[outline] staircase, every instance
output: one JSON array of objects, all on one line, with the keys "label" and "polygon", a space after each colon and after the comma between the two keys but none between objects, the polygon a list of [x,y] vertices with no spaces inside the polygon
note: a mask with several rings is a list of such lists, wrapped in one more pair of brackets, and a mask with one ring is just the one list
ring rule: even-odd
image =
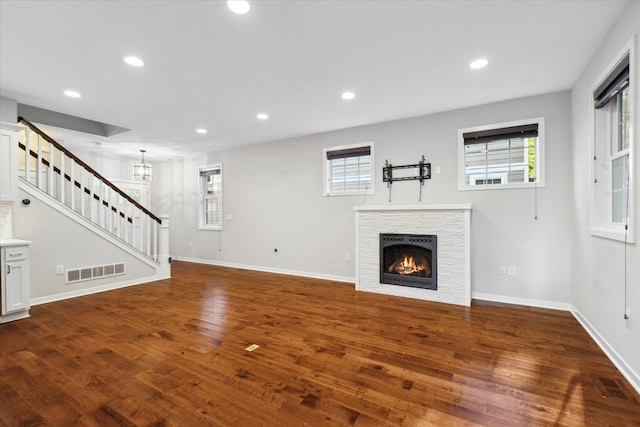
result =
[{"label": "staircase", "polygon": [[160,254],[168,254],[168,218],[161,219],[97,172],[29,121],[21,117],[17,121],[25,127],[18,134],[18,171],[21,188],[47,195],[48,202],[57,202],[57,209],[63,208],[68,215],[79,216],[111,237],[150,262],[159,266],[168,262]]}]

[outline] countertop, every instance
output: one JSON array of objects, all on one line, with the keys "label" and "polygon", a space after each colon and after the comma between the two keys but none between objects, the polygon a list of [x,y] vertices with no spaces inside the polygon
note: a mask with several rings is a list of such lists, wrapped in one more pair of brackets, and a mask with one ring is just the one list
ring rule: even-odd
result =
[{"label": "countertop", "polygon": [[28,245],[32,242],[30,241],[18,239],[0,239],[0,247],[16,246],[21,245]]}]

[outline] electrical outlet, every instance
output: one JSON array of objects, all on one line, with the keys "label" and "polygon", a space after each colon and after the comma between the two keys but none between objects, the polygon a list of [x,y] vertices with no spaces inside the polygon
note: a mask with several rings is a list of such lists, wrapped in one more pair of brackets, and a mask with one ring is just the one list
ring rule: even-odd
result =
[{"label": "electrical outlet", "polygon": [[516,267],[514,266],[508,266],[508,275],[511,276],[515,276],[516,274]]},{"label": "electrical outlet", "polygon": [[56,274],[59,275],[64,274],[64,265],[56,265]]},{"label": "electrical outlet", "polygon": [[631,329],[632,328],[631,323],[631,310],[628,308],[626,308],[625,311],[625,316],[626,324],[627,328]]},{"label": "electrical outlet", "polygon": [[507,270],[506,266],[502,265],[503,266],[500,266],[499,270],[500,274],[505,275],[507,274]]},{"label": "electrical outlet", "polygon": [[351,261],[350,260],[350,255],[349,253],[345,253],[344,257],[344,261],[347,262]]},{"label": "electrical outlet", "polygon": [[435,172],[436,174],[440,174],[441,173],[441,169],[440,166],[436,166],[435,168]]},{"label": "electrical outlet", "polygon": [[193,242],[188,242],[188,246],[189,248],[193,247]]}]

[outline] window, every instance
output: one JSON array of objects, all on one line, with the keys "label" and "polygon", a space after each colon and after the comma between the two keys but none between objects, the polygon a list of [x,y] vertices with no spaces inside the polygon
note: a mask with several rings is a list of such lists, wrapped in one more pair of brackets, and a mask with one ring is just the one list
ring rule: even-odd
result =
[{"label": "window", "polygon": [[611,116],[617,125],[612,137],[611,157],[612,169],[612,222],[625,224],[628,220],[628,195],[627,193],[629,181],[629,162],[630,122],[629,87],[627,82],[627,86],[621,91],[615,95],[615,100],[612,100],[612,111]]},{"label": "window", "polygon": [[537,118],[528,120],[468,128],[459,130],[459,157],[460,163],[459,190],[471,190],[544,186],[544,118]]},{"label": "window", "polygon": [[325,173],[325,183],[324,194],[328,196],[340,195],[369,194],[373,194],[373,142],[364,144],[336,147],[324,149]]},{"label": "window", "polygon": [[217,164],[199,168],[199,221],[200,229],[207,230],[222,230],[222,164]]},{"label": "window", "polygon": [[591,193],[591,231],[593,235],[632,242],[636,241],[633,221],[635,208],[633,184],[634,145],[633,141],[635,94],[633,74],[631,70],[635,53],[632,39],[594,85],[593,94],[592,166]]}]

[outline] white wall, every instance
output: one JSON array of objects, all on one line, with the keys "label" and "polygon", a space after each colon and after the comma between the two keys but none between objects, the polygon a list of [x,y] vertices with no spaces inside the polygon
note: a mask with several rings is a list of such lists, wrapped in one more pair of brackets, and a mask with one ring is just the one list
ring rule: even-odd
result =
[{"label": "white wall", "polygon": [[[31,241],[30,252],[31,299],[41,302],[55,300],[75,294],[90,293],[86,290],[100,287],[111,288],[127,282],[140,283],[153,279],[156,275],[155,269],[146,263],[131,255],[117,246],[105,240],[93,232],[50,207],[36,198],[21,190],[19,190],[19,200],[27,198],[32,202],[27,206],[21,203],[15,203],[13,217],[14,235],[18,238]],[[117,263],[126,262],[126,274],[111,277],[68,284],[64,283],[65,276],[56,274],[56,265],[64,265],[65,269],[71,269]]]},{"label": "white wall", "polygon": [[[512,300],[523,299],[565,304],[570,303],[571,277],[571,214],[573,206],[570,166],[570,100],[569,91],[531,97],[450,112],[366,126],[224,151],[201,154],[195,157],[157,165],[157,190],[152,195],[152,206],[157,210],[172,215],[171,256],[235,264],[347,279],[355,277],[353,262],[344,262],[345,253],[354,254],[355,239],[353,206],[388,203],[388,188],[382,182],[381,171],[386,159],[394,165],[417,163],[422,156],[442,170],[423,186],[422,204],[472,202],[474,206],[472,218],[472,292],[501,296]],[[538,189],[538,221],[534,220],[534,189],[513,190],[458,191],[457,129],[468,127],[537,117],[546,117],[546,187]],[[368,141],[375,142],[375,194],[366,196],[323,197],[322,148]],[[233,215],[233,221],[225,221],[223,232],[197,230],[197,186],[198,166],[223,162],[224,213]],[[400,204],[418,203],[419,187],[417,181],[394,183],[391,203]],[[499,265],[516,265],[517,275],[513,277],[499,274]]]},{"label": "white wall", "polygon": [[[572,134],[574,201],[576,207],[572,220],[574,254],[572,263],[573,277],[572,303],[612,353],[616,353],[632,372],[640,387],[640,251],[637,244],[627,246],[627,307],[632,310],[631,322],[632,329],[627,328],[623,317],[625,308],[624,269],[624,243],[589,235],[589,219],[591,150],[590,120],[592,105],[591,93],[593,85],[632,36],[640,34],[640,2],[631,2],[630,7],[609,35],[583,72],[572,91]],[[636,125],[640,124],[640,104],[636,98]],[[636,152],[636,190],[640,189],[640,180],[637,171],[638,161]],[[636,62],[636,83],[640,82],[640,62]],[[639,133],[635,130],[635,148],[640,148],[637,140]],[[640,219],[638,213],[640,206],[636,206],[636,225]],[[636,200],[640,200],[640,191],[636,191]],[[640,98],[640,92],[636,86],[636,96]]]},{"label": "white wall", "polygon": [[[66,147],[76,156],[108,180],[132,180],[132,164],[140,160],[133,160],[128,158],[116,156],[98,149],[92,150],[88,150],[76,147]],[[153,180],[150,184],[153,185]]]},{"label": "white wall", "polygon": [[0,97],[0,122],[3,122],[15,124],[18,116],[17,111],[17,102],[15,99],[3,97]]}]

